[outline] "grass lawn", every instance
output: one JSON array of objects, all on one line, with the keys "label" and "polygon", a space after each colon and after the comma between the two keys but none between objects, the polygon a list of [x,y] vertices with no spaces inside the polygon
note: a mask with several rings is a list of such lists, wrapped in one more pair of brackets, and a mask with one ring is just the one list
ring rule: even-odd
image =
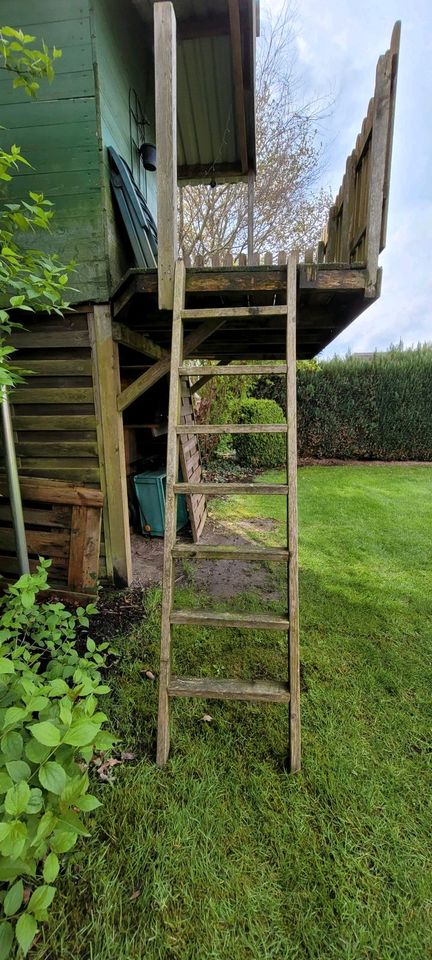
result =
[{"label": "grass lawn", "polygon": [[[432,955],[430,845],[431,813],[431,725],[432,579],[431,575],[432,469],[424,467],[310,467],[299,472],[303,698],[303,771],[292,778],[285,771],[287,717],[284,707],[176,700],[173,711],[173,750],[167,769],[159,772],[153,764],[156,716],[156,685],[142,679],[145,668],[157,669],[159,600],[157,591],[146,595],[146,621],[121,641],[123,656],[112,682],[111,713],[125,748],[136,751],[137,762],[117,768],[115,784],[98,787],[105,806],[94,814],[94,832],[68,864],[50,919],[31,958],[59,960],[293,960],[424,960]],[[176,644],[176,669],[190,674],[253,675],[284,676],[286,657],[280,637],[229,630],[204,633],[180,627]],[[258,496],[216,503],[214,512],[235,526],[251,515],[283,521],[283,502]],[[256,538],[283,543],[282,523],[257,529]],[[259,596],[237,597],[232,607],[263,609]],[[179,596],[182,603],[206,605],[192,584]],[[201,721],[205,711],[212,715],[212,723]]]}]

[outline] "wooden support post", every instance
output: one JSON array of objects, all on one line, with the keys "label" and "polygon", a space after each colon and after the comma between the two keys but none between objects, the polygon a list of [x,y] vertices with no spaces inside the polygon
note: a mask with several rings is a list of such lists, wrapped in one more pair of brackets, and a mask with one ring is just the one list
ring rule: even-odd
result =
[{"label": "wooden support post", "polygon": [[178,246],[177,217],[177,102],[176,79],[176,21],[173,4],[167,0],[154,4],[154,49],[155,71],[155,111],[157,158],[157,215],[158,237],[158,283],[159,309],[172,309],[174,292],[174,272]]},{"label": "wooden support post", "polygon": [[177,514],[174,487],[178,477],[179,451],[179,440],[173,425],[179,424],[180,402],[180,381],[178,370],[182,359],[183,335],[182,309],[184,305],[185,287],[185,269],[183,261],[179,260],[176,265],[172,336],[171,367],[168,422],[171,427],[168,434],[166,480],[165,528],[164,545],[162,617],[161,622],[161,653],[159,687],[158,733],[157,742],[157,765],[164,766],[168,758],[170,742],[169,717],[169,698],[168,691],[170,680],[171,642],[171,625],[170,620],[174,588],[173,563],[172,553],[176,539],[176,522]]},{"label": "wooden support post", "polygon": [[301,761],[300,711],[300,674],[299,629],[298,560],[298,521],[297,498],[297,425],[296,402],[296,328],[297,306],[297,252],[292,252],[289,257],[287,271],[287,448],[287,467],[288,501],[287,515],[289,560],[288,581],[288,597],[289,641],[288,658],[290,699],[289,716],[290,771],[295,772],[300,771]]},{"label": "wooden support post", "polygon": [[98,374],[99,403],[100,421],[105,467],[107,507],[114,580],[118,585],[130,585],[132,576],[131,553],[123,424],[122,416],[117,409],[117,397],[120,391],[120,379],[118,345],[113,339],[110,306],[105,304],[94,306],[94,351]]}]

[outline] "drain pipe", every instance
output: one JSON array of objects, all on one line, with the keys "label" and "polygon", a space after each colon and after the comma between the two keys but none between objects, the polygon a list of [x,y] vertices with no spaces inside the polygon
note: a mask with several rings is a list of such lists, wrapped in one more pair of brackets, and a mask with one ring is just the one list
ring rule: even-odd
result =
[{"label": "drain pipe", "polygon": [[0,404],[3,424],[5,457],[10,501],[15,535],[17,555],[20,574],[30,573],[25,531],[23,511],[16,456],[10,408],[6,385],[2,385],[1,390]]}]

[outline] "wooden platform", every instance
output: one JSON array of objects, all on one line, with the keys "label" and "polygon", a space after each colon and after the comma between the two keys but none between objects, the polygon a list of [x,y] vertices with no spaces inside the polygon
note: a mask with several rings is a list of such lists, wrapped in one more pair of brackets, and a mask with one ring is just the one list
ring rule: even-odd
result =
[{"label": "wooden platform", "polygon": [[[297,358],[302,360],[312,358],[323,349],[379,296],[379,282],[373,296],[366,295],[368,275],[364,264],[354,265],[305,263],[298,266]],[[187,272],[186,305],[187,309],[268,306],[278,306],[286,302],[286,266],[248,266],[247,267],[189,268]],[[235,359],[283,359],[285,355],[285,320],[278,310],[264,317],[255,318],[252,309],[250,315],[226,321],[225,328],[229,323],[230,337],[223,326],[193,352],[195,358],[224,361]],[[127,273],[113,296],[113,308],[115,319],[145,334],[161,347],[170,349],[172,318],[170,312],[157,310],[157,271],[133,269]],[[186,335],[194,330],[194,321],[189,318],[185,325]],[[232,336],[234,330],[239,337]]]}]

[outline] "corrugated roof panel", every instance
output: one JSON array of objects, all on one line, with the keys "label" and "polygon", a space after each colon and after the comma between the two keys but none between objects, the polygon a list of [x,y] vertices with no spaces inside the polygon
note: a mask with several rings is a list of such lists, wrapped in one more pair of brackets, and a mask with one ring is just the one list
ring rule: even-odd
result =
[{"label": "corrugated roof panel", "polygon": [[178,166],[210,166],[214,163],[235,163],[238,152],[234,114],[232,71],[230,43],[226,37],[182,41],[178,49]]},{"label": "corrugated roof panel", "polygon": [[[215,179],[244,176],[247,172],[241,157],[239,137],[242,126],[236,110],[233,70],[233,55],[230,32],[230,20],[227,0],[173,0],[178,26],[177,61],[178,103],[178,157],[179,179],[184,182],[194,179],[200,181],[212,175],[214,165],[221,168]],[[254,24],[249,9],[257,0],[243,0],[239,8],[242,21],[244,48],[243,76],[248,162],[253,170],[255,162],[254,99],[248,86],[251,36]],[[148,24],[152,21],[154,0],[133,0]],[[182,27],[188,27],[182,40]]]}]

